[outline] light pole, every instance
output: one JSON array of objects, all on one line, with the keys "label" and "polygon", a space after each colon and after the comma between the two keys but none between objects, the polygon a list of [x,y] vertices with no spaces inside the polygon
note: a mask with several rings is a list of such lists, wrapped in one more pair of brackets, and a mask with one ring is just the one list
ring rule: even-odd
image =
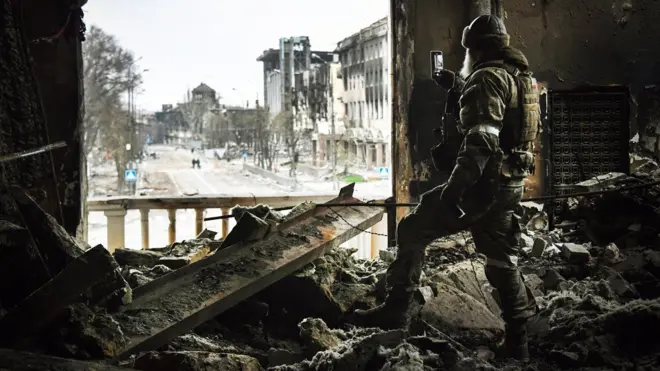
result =
[{"label": "light pole", "polygon": [[338,187],[338,183],[336,171],[337,161],[336,138],[335,116],[334,111],[334,101],[333,86],[331,76],[332,73],[331,64],[324,60],[314,52],[311,56],[322,62],[327,68],[327,85],[326,83],[328,97],[329,97],[331,125],[331,147],[332,161],[331,163],[332,169],[331,173],[333,178],[333,190],[337,191]]}]

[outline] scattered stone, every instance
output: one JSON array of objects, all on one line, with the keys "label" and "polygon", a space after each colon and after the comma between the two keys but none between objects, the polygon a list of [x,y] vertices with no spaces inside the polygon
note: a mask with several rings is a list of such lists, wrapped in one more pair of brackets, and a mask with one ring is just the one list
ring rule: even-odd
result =
[{"label": "scattered stone", "polygon": [[77,304],[68,308],[67,312],[63,315],[49,328],[43,333],[39,340],[41,347],[50,350],[55,355],[80,359],[101,359],[117,357],[128,341],[119,325],[110,315],[98,310],[93,311],[83,304]]},{"label": "scattered stone", "polygon": [[557,290],[560,283],[566,281],[564,277],[558,272],[554,269],[546,269],[544,273],[546,273],[542,277],[545,290]]},{"label": "scattered stone", "polygon": [[128,269],[126,272],[125,277],[131,288],[135,288],[143,285],[153,280],[153,278],[148,278],[142,271],[135,269]]},{"label": "scattered stone", "polygon": [[442,331],[453,333],[461,333],[465,334],[470,333],[473,337],[493,341],[501,335],[504,329],[502,320],[483,304],[455,287],[441,283],[437,283],[437,296],[430,301],[424,304],[420,312],[420,318]]},{"label": "scattered stone", "polygon": [[534,274],[527,274],[523,275],[525,284],[527,285],[529,289],[533,292],[534,296],[543,296],[545,291],[544,282],[538,275]]},{"label": "scattered stone", "polygon": [[533,238],[524,233],[522,233],[521,236],[522,248],[525,249],[532,248],[535,242]]},{"label": "scattered stone", "polygon": [[218,248],[223,249],[238,243],[242,243],[260,240],[269,232],[271,225],[268,221],[257,216],[249,212],[243,212],[237,220],[237,223]]},{"label": "scattered stone", "polygon": [[561,252],[563,257],[570,263],[585,263],[589,262],[591,256],[588,250],[583,246],[578,244],[572,243],[565,243],[561,245]]},{"label": "scattered stone", "polygon": [[221,353],[199,352],[148,352],[141,355],[135,360],[134,367],[139,370],[148,371],[158,370],[159,371],[203,371],[212,370],[235,371],[261,371],[264,369],[255,358],[243,355]]},{"label": "scattered stone", "polygon": [[329,329],[327,325],[323,320],[316,318],[307,318],[301,322],[298,326],[300,330],[300,337],[307,345],[312,352],[314,354],[320,351],[328,350],[336,347],[342,342],[335,332]]},{"label": "scattered stone", "polygon": [[151,250],[145,250],[127,249],[116,249],[113,254],[114,258],[120,266],[128,266],[137,268],[144,267],[153,267],[164,254]]},{"label": "scattered stone", "polygon": [[575,193],[589,192],[600,191],[617,184],[620,181],[627,177],[627,175],[623,173],[610,173],[601,175],[595,177],[575,184]]},{"label": "scattered stone", "polygon": [[620,261],[620,252],[618,247],[614,243],[610,243],[604,248],[603,253],[603,257],[606,262],[610,264],[612,264],[616,263]]},{"label": "scattered stone", "polygon": [[396,256],[395,253],[392,252],[388,250],[379,250],[379,258],[384,261],[384,262],[389,264],[394,261]]},{"label": "scattered stone", "polygon": [[210,230],[205,228],[196,238],[197,239],[208,239],[213,240],[217,234],[217,232]]},{"label": "scattered stone", "polygon": [[548,246],[548,241],[542,238],[538,237],[534,239],[532,249],[530,255],[531,257],[540,258],[542,257],[545,251]]}]

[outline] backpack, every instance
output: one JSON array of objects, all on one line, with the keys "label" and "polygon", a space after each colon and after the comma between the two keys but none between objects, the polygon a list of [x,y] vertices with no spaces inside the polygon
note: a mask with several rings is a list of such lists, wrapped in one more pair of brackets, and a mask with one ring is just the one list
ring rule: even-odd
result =
[{"label": "backpack", "polygon": [[[477,69],[488,67],[497,67],[506,70],[513,78],[516,82],[518,94],[518,107],[508,107],[500,136],[500,142],[503,149],[508,150],[513,150],[526,143],[535,141],[539,133],[541,119],[540,102],[540,95],[537,82],[530,71],[522,71],[515,67],[501,62],[487,62],[478,66]],[[517,122],[519,125],[511,125],[512,122]]]}]

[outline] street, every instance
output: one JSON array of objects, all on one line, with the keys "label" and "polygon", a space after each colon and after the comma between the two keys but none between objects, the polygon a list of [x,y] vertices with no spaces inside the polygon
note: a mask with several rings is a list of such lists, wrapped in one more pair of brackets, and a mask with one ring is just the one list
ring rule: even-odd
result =
[{"label": "street", "polygon": [[[251,196],[305,194],[334,194],[338,192],[330,181],[325,181],[301,175],[299,184],[294,189],[258,175],[242,170],[242,160],[225,161],[207,157],[202,153],[192,153],[188,150],[165,145],[153,145],[148,151],[158,153],[158,159],[149,158],[142,163],[138,172],[137,190],[139,195],[182,197],[197,195],[236,196]],[[166,210],[151,210],[150,215],[150,247],[161,247],[168,244],[168,231],[169,222]],[[391,189],[388,180],[356,183],[356,197],[364,200],[377,198],[382,199],[388,197]],[[107,245],[107,236],[106,219],[103,212],[90,212],[88,220],[89,224],[88,242],[93,246],[97,244]],[[138,210],[129,210],[126,216],[126,248],[141,249],[140,215]],[[194,238],[194,210],[177,210],[177,240]],[[221,231],[221,220],[206,222],[205,227],[217,231]],[[207,209],[205,217],[221,216],[221,209]],[[192,168],[192,158],[200,158],[201,168]],[[230,229],[236,223],[230,218]]]},{"label": "street", "polygon": [[[261,195],[265,194],[274,195],[280,194],[284,195],[290,193],[290,189],[269,180],[253,174],[247,173],[242,170],[242,161],[234,161],[230,162],[209,158],[199,151],[192,153],[188,150],[169,146],[161,145],[157,146],[151,146],[150,151],[158,152],[158,159],[150,159],[144,162],[140,169],[146,180],[167,178],[169,184],[163,184],[157,180],[154,185],[160,189],[168,188],[168,192],[159,192],[159,194],[176,195],[184,196],[197,194],[208,195]],[[192,161],[195,157],[200,159],[200,169],[192,169]],[[138,189],[146,185],[138,183]]]}]

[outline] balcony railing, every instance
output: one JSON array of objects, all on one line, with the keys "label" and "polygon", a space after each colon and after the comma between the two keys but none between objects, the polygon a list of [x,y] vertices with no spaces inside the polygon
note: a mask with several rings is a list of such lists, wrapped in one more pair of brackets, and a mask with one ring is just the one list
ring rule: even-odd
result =
[{"label": "balcony railing", "polygon": [[[264,204],[274,208],[292,206],[305,202],[324,203],[336,197],[336,195],[256,196],[251,195],[230,197],[214,196],[162,197],[148,196],[96,198],[87,200],[87,212],[104,212],[107,228],[107,248],[112,252],[117,249],[126,247],[126,216],[129,210],[139,210],[140,216],[141,244],[142,249],[148,249],[150,245],[150,210],[166,210],[168,214],[168,240],[170,245],[177,241],[176,218],[176,210],[194,210],[195,214],[194,225],[195,236],[205,229],[205,211],[209,209],[220,209],[223,215],[229,215],[232,207],[237,206],[254,206],[260,204]],[[385,215],[382,220],[371,228],[369,233],[362,233],[342,246],[358,249],[357,256],[366,259],[374,258],[378,255],[378,251],[387,248],[387,219]],[[220,232],[223,238],[227,236],[230,230],[230,219],[222,219]],[[88,239],[88,231],[85,231],[85,238]]]}]

